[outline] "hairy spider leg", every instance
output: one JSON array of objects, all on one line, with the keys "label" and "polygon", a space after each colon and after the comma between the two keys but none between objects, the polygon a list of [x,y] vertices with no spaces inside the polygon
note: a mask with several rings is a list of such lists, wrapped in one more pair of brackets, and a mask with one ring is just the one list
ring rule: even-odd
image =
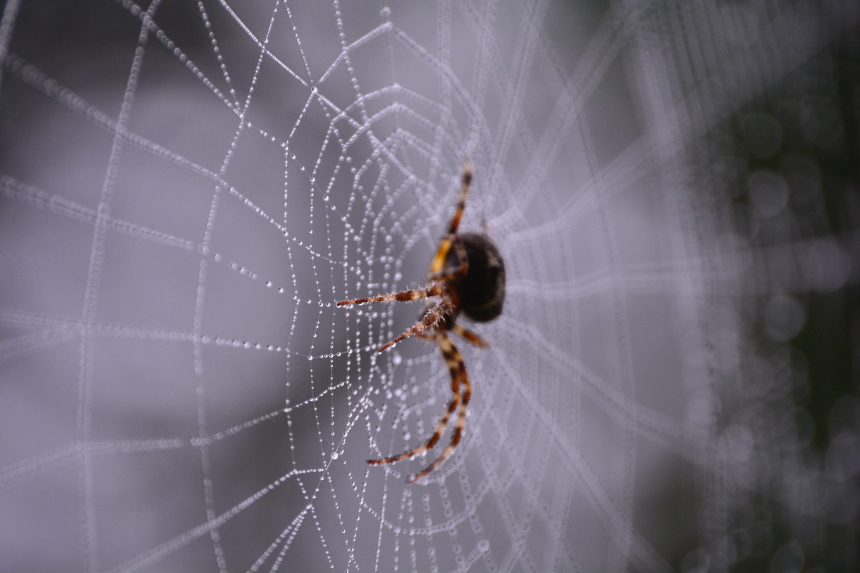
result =
[{"label": "hairy spider leg", "polygon": [[[457,256],[457,263],[451,267],[444,268],[438,272],[434,272],[429,275],[430,281],[436,281],[449,282],[465,276],[469,271],[469,265],[468,256],[463,243],[457,235],[447,235],[442,240],[440,244],[439,252],[446,252],[446,257],[452,245]],[[446,242],[451,244],[446,247]]]},{"label": "hairy spider leg", "polygon": [[[412,484],[425,478],[437,469],[452,455],[459,445],[464,433],[469,403],[471,398],[472,389],[462,356],[456,347],[450,340],[444,332],[439,332],[436,340],[442,352],[452,376],[458,375],[460,382],[464,387],[462,395],[459,401],[459,410],[456,425],[449,444],[438,458],[433,461],[417,474],[407,479],[407,483]],[[442,427],[440,432],[439,428],[430,440],[435,444],[446,427]],[[446,423],[451,412],[449,404],[449,410],[445,417]]]},{"label": "hairy spider leg", "polygon": [[424,312],[419,320],[411,327],[405,331],[399,336],[382,346],[378,352],[383,352],[409,337],[421,335],[442,323],[445,319],[445,314],[452,310],[451,305],[448,301],[443,299],[439,303],[429,306]]},{"label": "hairy spider leg", "polygon": [[460,194],[455,212],[449,224],[448,235],[441,243],[438,251],[432,262],[430,272],[431,276],[435,274],[441,273],[448,255],[453,243],[450,239],[451,236],[456,234],[463,216],[466,202],[473,176],[473,170],[471,162],[467,162],[462,178]]},{"label": "hairy spider leg", "polygon": [[475,346],[482,348],[488,348],[489,344],[481,337],[473,331],[458,324],[454,324],[451,330],[456,334]]},{"label": "hairy spider leg", "polygon": [[416,289],[372,297],[347,300],[337,302],[335,305],[339,307],[351,305],[357,305],[381,302],[395,302],[412,301],[441,295],[444,291],[444,286],[440,284],[435,284],[423,289]]},{"label": "hairy spider leg", "polygon": [[[473,331],[455,323],[450,330],[470,343],[480,348],[489,348],[489,343]],[[416,338],[434,341],[436,337],[422,333],[420,334],[415,334]]]},{"label": "hairy spider leg", "polygon": [[[437,333],[433,338],[422,334],[422,337],[436,341],[446,358],[451,377],[451,391],[453,396],[445,413],[438,423],[433,435],[425,444],[400,454],[380,459],[366,460],[369,465],[385,465],[407,460],[426,453],[436,445],[447,428],[451,417],[461,404],[460,384],[462,379],[460,367],[455,360],[449,360],[446,354],[446,349],[440,339],[447,338],[443,333]],[[462,371],[465,376],[465,368],[463,367]]]}]

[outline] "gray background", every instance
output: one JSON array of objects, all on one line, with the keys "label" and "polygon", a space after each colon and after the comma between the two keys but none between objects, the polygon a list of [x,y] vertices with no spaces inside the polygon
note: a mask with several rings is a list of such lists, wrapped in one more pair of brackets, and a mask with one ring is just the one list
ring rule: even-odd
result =
[{"label": "gray background", "polygon": [[[857,292],[858,10],[852,3],[470,2],[113,2],[22,1],[5,4],[0,34],[0,567],[8,571],[510,570],[850,571],[858,566],[860,424]],[[403,480],[428,460],[371,468],[364,460],[401,451],[428,437],[448,398],[448,376],[439,352],[423,341],[409,341],[378,357],[373,350],[413,322],[419,304],[335,309],[335,300],[420,286],[455,201],[457,181],[468,158],[477,172],[462,228],[489,232],[506,258],[509,282],[505,312],[497,321],[474,327],[492,346],[487,352],[460,344],[475,389],[465,439],[453,457],[425,483],[408,487]]]}]

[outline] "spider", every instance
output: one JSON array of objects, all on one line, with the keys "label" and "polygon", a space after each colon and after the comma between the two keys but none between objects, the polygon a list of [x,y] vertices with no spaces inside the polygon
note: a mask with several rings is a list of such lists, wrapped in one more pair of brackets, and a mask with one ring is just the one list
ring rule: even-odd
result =
[{"label": "spider", "polygon": [[451,331],[477,347],[488,348],[487,342],[474,332],[456,323],[461,312],[474,322],[488,322],[501,315],[505,296],[505,269],[503,260],[497,247],[487,235],[482,233],[458,233],[473,175],[472,165],[468,162],[463,173],[459,199],[447,233],[441,240],[431,264],[428,279],[430,284],[422,289],[406,291],[372,297],[340,301],[337,306],[360,305],[370,303],[411,301],[438,296],[438,301],[428,304],[414,325],[379,349],[380,353],[412,336],[432,341],[439,347],[450,373],[452,398],[431,437],[422,445],[397,455],[366,461],[372,465],[385,465],[411,459],[425,454],[436,446],[446,429],[453,414],[458,411],[456,423],[450,443],[440,455],[419,473],[407,479],[407,483],[414,483],[427,477],[445,462],[457,448],[463,436],[472,389],[462,356],[447,334]]}]

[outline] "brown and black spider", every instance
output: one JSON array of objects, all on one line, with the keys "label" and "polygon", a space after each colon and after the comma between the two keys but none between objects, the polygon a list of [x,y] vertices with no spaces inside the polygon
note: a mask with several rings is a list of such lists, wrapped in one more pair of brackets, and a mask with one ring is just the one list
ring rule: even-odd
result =
[{"label": "brown and black spider", "polygon": [[368,298],[339,301],[336,306],[357,305],[378,302],[410,301],[439,296],[438,302],[427,305],[416,323],[402,334],[380,348],[379,353],[412,336],[434,341],[438,345],[450,372],[452,398],[434,433],[425,444],[398,455],[367,461],[372,465],[383,465],[411,459],[424,454],[436,446],[455,411],[459,410],[455,427],[450,443],[438,458],[420,472],[407,480],[410,484],[427,477],[447,460],[458,446],[463,436],[471,393],[471,387],[462,356],[448,336],[449,330],[478,347],[485,348],[489,345],[474,332],[456,323],[460,312],[474,322],[488,322],[501,315],[505,296],[505,269],[503,260],[497,247],[487,235],[482,233],[458,233],[473,175],[471,164],[467,164],[463,174],[459,199],[447,233],[442,239],[431,265],[429,275],[430,285],[420,290],[411,290]]}]

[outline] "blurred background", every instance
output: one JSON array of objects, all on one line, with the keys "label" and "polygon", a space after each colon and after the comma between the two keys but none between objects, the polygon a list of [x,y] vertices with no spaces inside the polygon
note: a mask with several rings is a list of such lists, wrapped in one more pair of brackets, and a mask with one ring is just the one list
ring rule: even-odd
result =
[{"label": "blurred background", "polygon": [[[860,315],[858,311],[860,194],[860,4],[847,0],[812,3],[727,0],[711,3],[532,1],[343,2],[206,0],[183,2],[5,0],[0,33],[0,571],[748,571],[795,572],[856,571],[860,565]],[[488,232],[504,255],[509,279],[504,314],[494,322],[474,326],[491,349],[460,345],[474,389],[465,438],[451,459],[424,482],[407,486],[404,479],[433,458],[369,468],[364,460],[402,452],[429,437],[450,396],[448,372],[435,346],[412,339],[381,355],[374,350],[414,322],[420,303],[334,308],[336,300],[423,286],[434,250],[454,209],[459,178],[468,159],[476,169],[462,230]]]}]

